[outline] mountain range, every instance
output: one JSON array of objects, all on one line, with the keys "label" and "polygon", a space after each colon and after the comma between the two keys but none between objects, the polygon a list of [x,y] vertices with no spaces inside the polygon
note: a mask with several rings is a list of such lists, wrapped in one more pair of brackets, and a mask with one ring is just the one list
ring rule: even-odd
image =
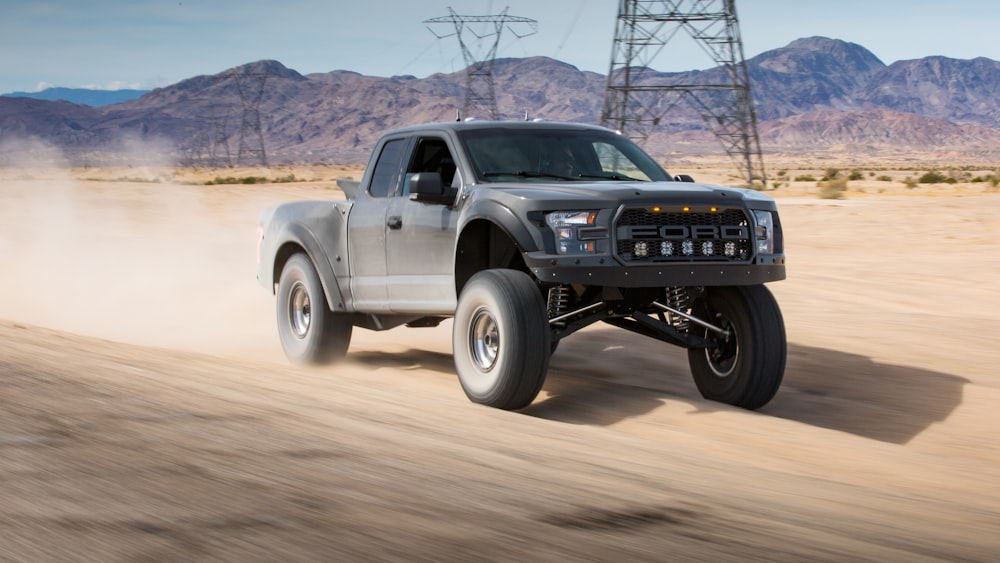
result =
[{"label": "mountain range", "polygon": [[64,101],[96,107],[101,107],[134,99],[146,94],[150,90],[128,89],[106,90],[102,89],[50,87],[36,92],[13,92],[0,95],[8,97],[29,98],[53,101]]},{"label": "mountain range", "polygon": [[[0,97],[0,163],[15,163],[26,157],[23,138],[56,147],[74,164],[109,164],[152,154],[178,162],[196,163],[239,154],[241,131],[255,133],[253,126],[259,118],[261,136],[244,138],[245,146],[259,148],[262,136],[269,163],[363,163],[377,134],[388,128],[422,122],[453,120],[462,103],[466,71],[419,78],[412,76],[375,77],[344,70],[305,75],[266,59],[211,75],[197,76],[126,101],[101,107],[26,98]],[[995,158],[1000,150],[1000,62],[984,58],[961,60],[935,56],[885,64],[861,45],[823,37],[803,38],[747,60],[763,148],[766,153],[820,153],[834,149],[868,156],[903,150],[956,152],[981,158]],[[493,71],[499,111],[507,118],[537,117],[553,120],[598,123],[607,77],[546,57],[496,59]],[[696,109],[677,106],[646,147],[655,155],[724,154]],[[673,83],[705,83],[726,70],[717,68],[679,73],[646,73],[656,79]]]}]

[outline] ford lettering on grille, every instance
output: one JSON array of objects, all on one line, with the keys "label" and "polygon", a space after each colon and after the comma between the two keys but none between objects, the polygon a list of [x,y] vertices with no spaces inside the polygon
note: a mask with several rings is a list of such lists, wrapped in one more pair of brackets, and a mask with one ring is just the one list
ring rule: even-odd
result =
[{"label": "ford lettering on grille", "polygon": [[737,240],[750,238],[748,228],[744,226],[732,226],[698,225],[689,226],[677,225],[666,225],[661,227],[649,226],[626,226],[620,228],[626,239],[638,239],[657,238],[671,240],[693,239],[698,240],[714,239]]},{"label": "ford lettering on grille", "polygon": [[671,210],[664,211],[657,208],[630,208],[624,210],[618,219],[615,232],[617,254],[625,263],[646,263],[708,261],[725,262],[745,262],[750,259],[752,246],[752,230],[747,216],[741,209]]}]

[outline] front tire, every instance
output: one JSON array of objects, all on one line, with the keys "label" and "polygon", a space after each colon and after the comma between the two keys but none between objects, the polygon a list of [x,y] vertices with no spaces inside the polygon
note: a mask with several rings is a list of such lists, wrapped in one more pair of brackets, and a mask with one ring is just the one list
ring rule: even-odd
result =
[{"label": "front tire", "polygon": [[471,278],[460,294],[454,320],[453,337],[453,352],[459,380],[468,398],[474,402],[506,410],[523,408],[531,403],[540,391],[547,372],[551,345],[551,335],[545,313],[545,305],[538,287],[527,274],[514,270],[487,270],[478,273]]},{"label": "front tire", "polygon": [[697,387],[704,398],[752,410],[762,407],[773,398],[781,384],[787,356],[787,345],[783,319],[777,303],[768,289],[762,285],[732,287],[710,287],[694,304],[693,309],[708,322],[730,332],[728,337],[706,329],[702,335],[712,346],[705,348],[688,349],[689,364]]},{"label": "front tire", "polygon": [[279,335],[283,349],[288,359],[295,363],[322,365],[341,360],[345,356],[351,339],[353,327],[347,315],[337,314],[330,310],[318,275],[309,257],[301,252],[292,256],[285,265],[280,276],[277,294],[277,322]]}]

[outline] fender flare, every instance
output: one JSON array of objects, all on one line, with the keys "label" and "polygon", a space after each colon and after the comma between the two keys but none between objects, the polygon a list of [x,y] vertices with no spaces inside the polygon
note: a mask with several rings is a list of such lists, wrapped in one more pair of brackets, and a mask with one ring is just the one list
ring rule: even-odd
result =
[{"label": "fender flare", "polygon": [[279,239],[272,269],[272,285],[278,283],[284,263],[294,252],[294,248],[301,248],[305,252],[317,271],[327,300],[328,306],[332,311],[347,312],[347,304],[337,278],[332,264],[313,233],[305,225],[295,222],[289,224],[283,229]]},{"label": "fender flare", "polygon": [[467,225],[475,220],[485,220],[494,224],[511,238],[523,253],[537,251],[544,248],[540,233],[537,229],[533,229],[520,218],[512,209],[493,200],[479,200],[472,204],[461,217],[457,230],[456,242],[459,240]]}]

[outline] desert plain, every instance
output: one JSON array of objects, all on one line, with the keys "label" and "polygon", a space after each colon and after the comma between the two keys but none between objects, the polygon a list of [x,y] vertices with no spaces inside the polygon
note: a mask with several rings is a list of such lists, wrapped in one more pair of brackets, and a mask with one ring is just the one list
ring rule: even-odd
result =
[{"label": "desert plain", "polygon": [[[431,329],[356,330],[345,364],[320,368],[293,367],[281,355],[274,320],[274,299],[255,279],[254,236],[259,209],[294,199],[341,198],[335,179],[360,176],[360,167],[319,166],[236,170],[23,167],[0,169],[0,561],[666,561],[995,561],[1000,554],[1000,224],[1000,192],[988,182],[906,186],[902,179],[919,176],[921,161],[893,162],[777,162],[787,181],[775,190],[785,232],[788,280],[768,284],[782,308],[790,346],[784,384],[773,401],[755,413],[705,401],[693,386],[684,350],[599,324],[562,341],[538,399],[521,412],[503,412],[468,403],[455,377],[450,350],[450,322]],[[838,199],[821,198],[815,181],[793,181],[831,167],[864,172]],[[732,184],[727,163],[685,162],[698,180]],[[204,185],[218,176],[265,177],[264,183]],[[987,164],[974,173],[997,173]]]}]

